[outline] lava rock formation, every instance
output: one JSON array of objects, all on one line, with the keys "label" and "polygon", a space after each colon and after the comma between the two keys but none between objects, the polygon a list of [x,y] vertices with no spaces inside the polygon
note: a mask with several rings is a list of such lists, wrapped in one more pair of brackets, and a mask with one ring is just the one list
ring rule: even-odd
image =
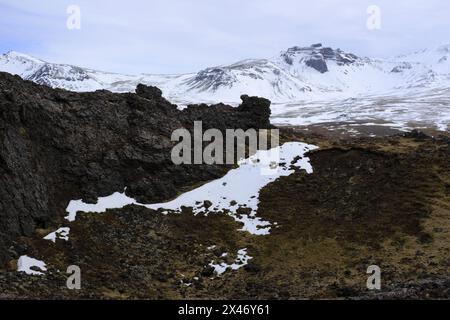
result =
[{"label": "lava rock formation", "polygon": [[98,197],[125,190],[127,194],[145,202],[166,200],[174,196],[184,187],[221,176],[226,170],[226,166],[210,165],[174,165],[170,157],[171,149],[176,142],[171,142],[171,133],[178,128],[192,129],[194,120],[202,120],[204,129],[212,128],[225,129],[269,128],[270,101],[261,98],[242,96],[243,102],[237,109],[223,104],[210,106],[202,105],[190,106],[182,111],[162,97],[162,92],[158,88],[138,85],[135,93],[113,93],[104,90],[85,93],[71,92],[39,85],[5,73],[0,73],[0,179],[2,187],[0,191],[0,266],[21,254],[26,250],[15,243],[18,236],[30,236],[36,228],[46,228],[62,220],[67,203],[73,199],[82,199],[87,202],[94,202]]}]

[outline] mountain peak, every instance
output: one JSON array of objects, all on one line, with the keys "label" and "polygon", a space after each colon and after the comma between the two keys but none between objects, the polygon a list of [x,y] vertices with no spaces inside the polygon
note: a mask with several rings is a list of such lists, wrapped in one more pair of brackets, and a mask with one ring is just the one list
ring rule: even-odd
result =
[{"label": "mountain peak", "polygon": [[339,65],[345,65],[354,63],[354,62],[359,59],[355,54],[345,52],[340,49],[334,49],[330,47],[324,47],[320,42],[306,47],[295,46],[287,49],[286,51],[281,52],[280,58],[287,64],[291,66],[297,63],[306,65],[322,73],[328,72],[327,61],[335,61]]},{"label": "mountain peak", "polygon": [[27,60],[38,63],[44,63],[44,61],[33,57],[29,55],[19,52],[12,50],[11,50],[4,54],[3,53],[3,57],[8,59],[21,60]]}]

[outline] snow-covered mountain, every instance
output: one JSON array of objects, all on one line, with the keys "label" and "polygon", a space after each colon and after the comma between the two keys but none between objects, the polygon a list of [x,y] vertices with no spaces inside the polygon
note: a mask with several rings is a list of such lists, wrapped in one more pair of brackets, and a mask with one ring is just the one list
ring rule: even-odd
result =
[{"label": "snow-covered mountain", "polygon": [[[276,105],[286,106],[301,105],[318,101],[323,104],[327,101],[339,105],[338,101],[352,99],[363,99],[370,96],[370,101],[375,101],[374,96],[400,97],[408,97],[419,94],[426,97],[428,92],[433,92],[430,96],[436,97],[436,92],[448,92],[450,85],[450,45],[443,46],[387,59],[376,59],[363,57],[341,50],[316,44],[306,47],[292,47],[269,59],[248,59],[230,65],[207,68],[196,73],[173,75],[158,75],[152,74],[126,75],[100,71],[69,65],[51,63],[12,51],[0,56],[0,70],[19,75],[23,78],[42,84],[74,91],[90,91],[105,89],[116,92],[134,91],[138,83],[158,86],[163,90],[165,97],[179,104],[185,104],[203,102],[212,103],[220,101],[233,104],[238,103],[242,94],[256,95],[268,98]],[[450,107],[445,98],[443,102],[444,107]]]},{"label": "snow-covered mountain", "polygon": [[12,51],[0,56],[0,70],[19,75],[24,78],[42,84],[74,91],[91,91],[99,89],[105,89],[117,92],[133,91],[138,83],[152,84],[161,87],[167,97],[177,100],[239,102],[240,94],[246,94],[264,96],[277,103],[318,98],[323,99],[325,95],[344,98],[353,97],[359,94],[376,93],[383,93],[400,89],[447,86],[450,82],[450,45],[383,60],[359,57],[354,54],[316,44],[308,47],[293,47],[270,59],[264,60],[249,59],[225,66],[211,67],[192,74],[172,75],[155,75],[149,74],[125,75],[99,71],[70,65],[49,63],[23,54]]}]

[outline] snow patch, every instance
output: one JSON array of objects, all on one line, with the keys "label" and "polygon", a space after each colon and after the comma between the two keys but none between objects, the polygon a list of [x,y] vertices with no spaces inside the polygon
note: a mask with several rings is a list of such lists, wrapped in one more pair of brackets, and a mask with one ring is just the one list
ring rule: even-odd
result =
[{"label": "snow patch", "polygon": [[44,237],[45,240],[49,240],[55,243],[56,241],[56,239],[61,239],[67,241],[69,240],[69,237],[70,227],[62,227],[51,233]]},{"label": "snow patch", "polygon": [[[20,272],[25,272],[26,274],[33,275],[44,275],[44,272],[47,271],[46,265],[43,261],[32,258],[26,255],[23,255],[19,258],[18,263],[18,267],[17,271]],[[32,268],[36,268],[41,270],[42,271],[37,271],[32,269]]]},{"label": "snow patch", "polygon": [[[318,147],[300,142],[288,142],[279,147],[268,150],[260,150],[254,155],[238,162],[239,167],[231,170],[224,176],[183,194],[170,202],[151,204],[142,204],[122,193],[117,192],[107,197],[99,197],[97,204],[87,204],[80,200],[71,201],[67,208],[68,214],[66,218],[70,221],[74,221],[78,211],[87,212],[102,213],[108,209],[119,208],[133,204],[155,210],[163,210],[164,213],[181,211],[182,207],[191,207],[195,214],[207,214],[213,212],[217,213],[221,212],[228,214],[243,225],[241,230],[256,235],[262,235],[269,234],[271,223],[256,216],[259,202],[259,191],[265,186],[283,176],[288,176],[295,171],[293,167],[304,170],[311,174],[313,170],[305,153]],[[274,164],[263,160],[271,159],[275,151],[279,156],[279,164],[274,168]],[[205,207],[208,201],[208,208]]]},{"label": "snow patch", "polygon": [[[292,174],[295,170],[291,166],[304,170],[311,174],[313,170],[309,162],[309,158],[304,156],[308,151],[318,148],[315,146],[298,142],[288,142],[279,147],[269,150],[260,150],[254,155],[238,163],[239,167],[231,170],[222,178],[212,181],[184,194],[169,202],[149,205],[147,207],[155,210],[162,209],[170,211],[180,211],[182,207],[192,207],[194,214],[213,212],[224,212],[230,215],[237,221],[243,224],[242,230],[257,235],[269,234],[271,223],[256,216],[259,202],[259,192],[262,188],[280,177]],[[268,158],[268,154],[275,151],[279,153],[280,162],[275,170],[267,162],[258,160]],[[210,201],[209,209],[205,208],[205,201]],[[265,172],[272,172],[272,174],[262,174]]]},{"label": "snow patch", "polygon": [[383,126],[403,131],[407,131],[421,127],[434,128],[441,131],[448,131],[450,127],[450,89],[421,89],[415,88],[405,91],[401,91],[372,95],[356,96],[350,99],[334,99],[318,101],[309,101],[305,100],[283,104],[272,104],[271,124],[280,125],[305,126],[323,123],[340,123],[372,126]]},{"label": "snow patch", "polygon": [[125,195],[125,192],[122,193],[116,192],[111,195],[104,197],[99,197],[96,204],[88,204],[80,200],[71,200],[66,210],[68,215],[64,218],[71,222],[75,220],[77,212],[81,212],[104,213],[108,209],[113,209],[122,208],[128,205],[134,204],[138,204],[135,200]]},{"label": "snow patch", "polygon": [[[230,269],[232,270],[236,270],[248,264],[248,260],[252,259],[252,257],[247,254],[247,248],[244,248],[237,251],[237,257],[234,262],[235,263],[229,264],[228,264],[224,262],[218,264],[213,261],[208,265],[212,267],[213,267],[215,272],[219,275],[223,274],[226,270]],[[224,256],[223,254],[222,257]]]}]

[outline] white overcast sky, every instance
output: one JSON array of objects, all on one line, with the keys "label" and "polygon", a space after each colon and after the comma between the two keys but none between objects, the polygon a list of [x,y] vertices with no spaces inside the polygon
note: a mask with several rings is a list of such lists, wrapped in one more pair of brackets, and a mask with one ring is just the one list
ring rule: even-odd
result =
[{"label": "white overcast sky", "polygon": [[[450,0],[440,0],[258,0],[96,0],[0,0],[0,53],[15,50],[53,62],[67,63],[104,70],[127,73],[180,73],[196,71],[205,67],[231,63],[247,58],[269,58],[290,47],[306,45],[319,42],[361,55],[379,57],[405,53],[450,42]],[[66,29],[67,7],[74,4],[81,8],[81,30],[70,30]],[[368,15],[366,10],[369,5],[378,5],[381,10],[381,30],[368,30],[366,26]]]}]

